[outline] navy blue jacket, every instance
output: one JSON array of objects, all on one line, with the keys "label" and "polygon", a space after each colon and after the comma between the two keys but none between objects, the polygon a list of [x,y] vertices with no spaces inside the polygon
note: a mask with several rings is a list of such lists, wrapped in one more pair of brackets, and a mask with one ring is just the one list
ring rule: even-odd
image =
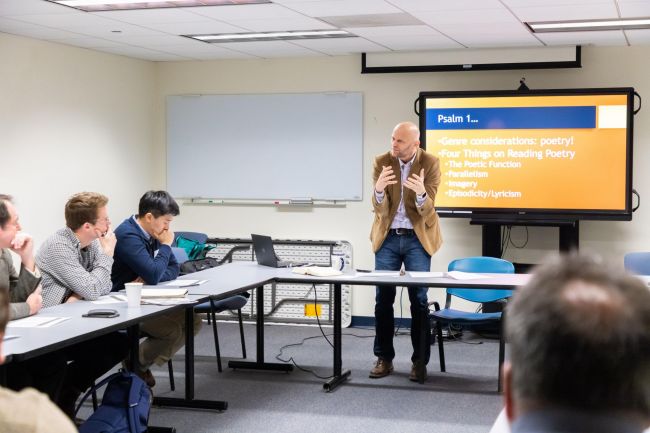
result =
[{"label": "navy blue jacket", "polygon": [[[133,218],[127,218],[114,230],[117,240],[111,277],[114,291],[123,290],[125,282],[130,282],[141,276],[147,285],[155,285],[162,281],[175,280],[179,276],[180,266],[175,257],[170,246],[161,243],[153,237],[147,238],[138,224]],[[158,249],[158,253],[154,258],[154,252]]]}]

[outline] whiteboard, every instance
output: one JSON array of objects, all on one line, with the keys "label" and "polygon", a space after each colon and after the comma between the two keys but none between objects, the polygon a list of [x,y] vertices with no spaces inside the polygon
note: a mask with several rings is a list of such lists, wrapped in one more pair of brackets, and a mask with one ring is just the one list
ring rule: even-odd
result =
[{"label": "whiteboard", "polygon": [[311,199],[316,200],[361,200],[363,179],[362,94],[345,92],[329,93],[222,95],[187,95],[167,97],[167,189],[173,197],[188,198],[271,200]]}]

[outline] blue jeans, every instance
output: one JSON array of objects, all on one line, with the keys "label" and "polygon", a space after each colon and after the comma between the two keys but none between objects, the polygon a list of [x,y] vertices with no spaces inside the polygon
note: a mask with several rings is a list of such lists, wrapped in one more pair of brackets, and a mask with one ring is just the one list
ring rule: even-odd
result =
[{"label": "blue jeans", "polygon": [[[422,246],[415,234],[398,235],[391,231],[375,255],[375,270],[382,270],[399,271],[403,262],[406,271],[429,271],[431,257]],[[375,323],[376,334],[374,342],[374,355],[390,361],[396,356],[393,344],[394,328],[394,314],[393,305],[396,294],[396,286],[376,286]],[[413,362],[424,360],[425,366],[428,362],[430,354],[430,342],[426,341],[424,357],[420,352],[420,332],[423,327],[427,327],[425,334],[427,339],[430,339],[428,316],[428,310],[427,287],[409,287],[408,291],[412,321],[411,330],[411,339],[413,350],[411,358]]]}]

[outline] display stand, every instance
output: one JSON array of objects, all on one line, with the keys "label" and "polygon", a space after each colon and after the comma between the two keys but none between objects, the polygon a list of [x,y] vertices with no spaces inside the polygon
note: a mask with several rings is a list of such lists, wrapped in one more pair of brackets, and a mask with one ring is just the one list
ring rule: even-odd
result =
[{"label": "display stand", "polygon": [[476,225],[482,225],[482,255],[485,256],[501,258],[504,247],[501,244],[501,226],[532,226],[555,227],[559,227],[559,251],[566,252],[579,249],[579,220],[529,220],[511,221],[496,219],[471,219],[469,224]]}]

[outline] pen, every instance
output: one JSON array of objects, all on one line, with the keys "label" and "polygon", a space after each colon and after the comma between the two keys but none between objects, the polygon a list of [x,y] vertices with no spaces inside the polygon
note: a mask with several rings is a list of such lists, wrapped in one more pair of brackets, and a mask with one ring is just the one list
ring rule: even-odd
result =
[{"label": "pen", "polygon": [[370,270],[362,269],[356,269],[357,272],[369,273],[373,271]]}]

